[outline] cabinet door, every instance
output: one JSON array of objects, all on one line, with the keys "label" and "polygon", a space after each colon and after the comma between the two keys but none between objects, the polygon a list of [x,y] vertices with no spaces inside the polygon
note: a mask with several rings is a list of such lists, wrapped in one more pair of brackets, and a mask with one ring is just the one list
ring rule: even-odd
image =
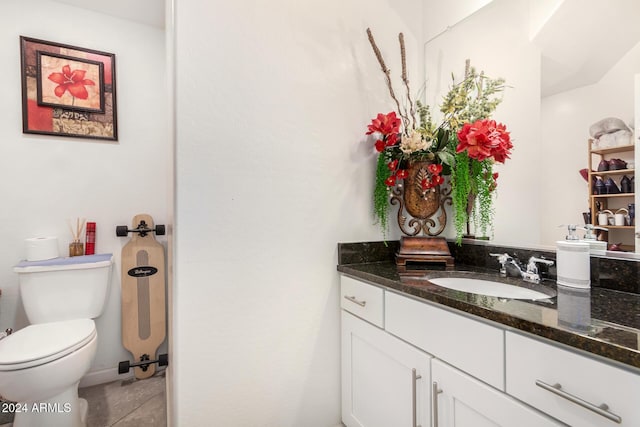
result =
[{"label": "cabinet door", "polygon": [[436,359],[432,359],[432,368],[433,418],[433,427],[492,427],[496,426],[509,427],[533,427],[556,426],[563,425],[489,386]]},{"label": "cabinet door", "polygon": [[342,421],[348,427],[428,427],[430,423],[430,356],[394,337],[382,330],[342,310]]}]

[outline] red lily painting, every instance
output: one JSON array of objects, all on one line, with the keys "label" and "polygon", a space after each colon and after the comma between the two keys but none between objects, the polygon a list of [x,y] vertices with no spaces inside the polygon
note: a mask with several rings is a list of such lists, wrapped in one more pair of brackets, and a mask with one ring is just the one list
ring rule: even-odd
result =
[{"label": "red lily painting", "polygon": [[85,100],[88,98],[89,94],[86,88],[86,85],[95,86],[95,82],[89,79],[85,79],[86,70],[78,69],[72,71],[70,66],[67,64],[62,67],[62,72],[57,72],[51,73],[48,77],[48,79],[59,85],[55,87],[54,92],[57,97],[62,97],[67,90],[73,97]]},{"label": "red lily painting", "polygon": [[104,113],[103,91],[104,81],[104,64],[98,61],[54,53],[53,52],[37,52],[37,63],[38,105],[74,110],[78,111]]}]

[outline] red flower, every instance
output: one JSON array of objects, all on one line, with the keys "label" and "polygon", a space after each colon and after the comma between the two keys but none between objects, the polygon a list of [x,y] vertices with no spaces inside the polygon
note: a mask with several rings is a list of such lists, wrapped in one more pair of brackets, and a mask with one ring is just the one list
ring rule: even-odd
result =
[{"label": "red flower", "polygon": [[378,152],[382,152],[385,148],[385,142],[382,140],[377,140],[375,144],[375,147]]},{"label": "red flower", "polygon": [[396,182],[396,176],[394,175],[392,176],[391,176],[385,180],[385,184],[387,187],[391,187],[395,186]]},{"label": "red flower", "polygon": [[443,166],[440,164],[431,163],[427,168],[430,174],[431,173],[433,175],[438,175],[442,172]]},{"label": "red flower", "polygon": [[444,179],[442,176],[438,175],[433,175],[432,178],[431,183],[434,187],[438,185],[440,185],[444,183]]},{"label": "red flower", "polygon": [[459,143],[456,149],[458,153],[466,150],[469,157],[476,159],[480,161],[491,157],[498,162],[503,163],[509,158],[510,152],[513,146],[510,140],[509,132],[506,131],[506,126],[502,124],[498,124],[493,120],[486,119],[477,121],[472,124],[468,123],[464,124],[462,129],[458,133],[458,137]]},{"label": "red flower", "polygon": [[389,162],[387,166],[390,171],[395,171],[397,168],[398,164],[398,160],[396,159],[395,159],[390,162]]},{"label": "red flower", "polygon": [[490,192],[495,190],[497,187],[497,179],[499,175],[497,172],[492,174],[492,182],[489,184],[489,188],[488,188]]},{"label": "red flower", "polygon": [[51,73],[48,77],[48,79],[59,85],[54,90],[55,96],[62,97],[67,90],[72,96],[83,100],[88,98],[88,92],[85,86],[88,85],[94,86],[95,84],[92,80],[84,79],[87,70],[75,70],[71,71],[69,64],[62,67],[62,73]]},{"label": "red flower", "polygon": [[395,112],[391,112],[385,115],[379,113],[376,118],[372,120],[371,124],[368,125],[368,132],[365,134],[367,135],[378,132],[384,135],[397,134],[399,131],[401,123],[401,120],[397,117]]},{"label": "red flower", "polygon": [[392,146],[397,144],[399,140],[398,137],[398,133],[392,133],[384,136],[386,146]]},{"label": "red flower", "polygon": [[408,176],[408,171],[405,169],[401,169],[396,173],[396,177],[399,179],[406,179]]},{"label": "red flower", "polygon": [[425,191],[433,187],[434,186],[433,183],[426,178],[423,178],[421,182],[421,187],[423,191]]}]

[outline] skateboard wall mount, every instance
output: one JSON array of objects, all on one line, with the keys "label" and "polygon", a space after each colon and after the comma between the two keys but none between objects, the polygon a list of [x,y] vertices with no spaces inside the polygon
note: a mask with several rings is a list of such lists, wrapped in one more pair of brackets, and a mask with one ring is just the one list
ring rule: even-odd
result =
[{"label": "skateboard wall mount", "polygon": [[160,366],[168,366],[168,354],[160,354],[157,360],[150,360],[149,354],[144,354],[140,357],[140,361],[135,363],[131,363],[130,361],[123,361],[119,362],[118,369],[118,374],[123,374],[127,373],[130,369],[136,367],[141,367],[142,371],[146,372],[151,364],[156,363]]},{"label": "skateboard wall mount", "polygon": [[133,229],[129,229],[128,226],[116,226],[116,236],[121,237],[127,236],[128,233],[138,233],[140,237],[145,237],[149,233],[155,232],[156,235],[165,235],[165,225],[158,225],[154,228],[149,228],[147,223],[143,220],[141,220],[137,227]]}]

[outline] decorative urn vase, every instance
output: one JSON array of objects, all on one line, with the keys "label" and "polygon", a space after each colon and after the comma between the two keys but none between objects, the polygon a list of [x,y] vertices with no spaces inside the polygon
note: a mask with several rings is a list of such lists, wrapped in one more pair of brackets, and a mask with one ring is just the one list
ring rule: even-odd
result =
[{"label": "decorative urn vase", "polygon": [[408,177],[404,180],[403,191],[403,196],[404,206],[408,213],[414,218],[424,220],[434,215],[440,208],[440,185],[428,189],[424,189],[422,183],[425,180],[429,180],[430,176],[428,170],[428,166],[432,163],[427,161],[419,161],[411,163],[408,169]]},{"label": "decorative urn vase", "polygon": [[[426,161],[412,161],[407,168],[408,176],[404,179],[404,183],[396,187],[392,192],[391,205],[399,205],[398,212],[398,224],[402,233],[408,236],[417,236],[421,234],[428,236],[437,236],[445,229],[447,217],[444,207],[445,203],[451,205],[450,188],[446,188],[442,185],[424,185],[432,182],[432,174],[428,169],[434,162]],[[409,221],[405,212],[411,217]]]},{"label": "decorative urn vase", "polygon": [[401,238],[399,251],[396,256],[396,263],[400,266],[406,266],[407,261],[445,263],[447,269],[453,268],[454,260],[450,253],[446,239],[437,237],[443,231],[446,225],[447,217],[444,206],[446,202],[451,205],[451,189],[440,184],[433,185],[435,180],[431,161],[412,161],[407,169],[408,174],[402,185],[398,185],[393,191],[390,204],[398,205],[398,224],[402,233],[406,235]]}]

